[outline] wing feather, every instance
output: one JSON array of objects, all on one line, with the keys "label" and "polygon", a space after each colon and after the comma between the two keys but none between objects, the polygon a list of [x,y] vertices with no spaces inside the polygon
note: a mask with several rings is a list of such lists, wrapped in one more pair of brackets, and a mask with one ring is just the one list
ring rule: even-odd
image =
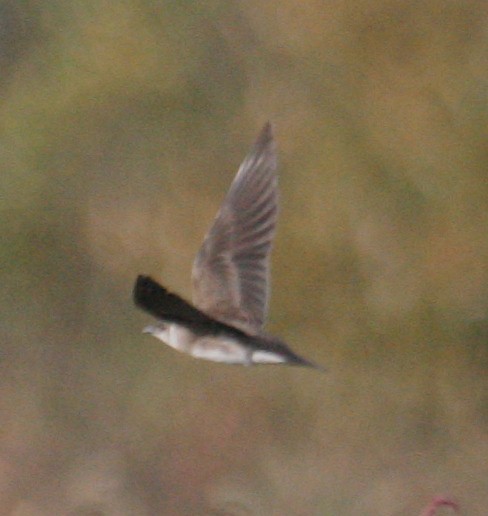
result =
[{"label": "wing feather", "polygon": [[269,292],[269,261],[272,242],[275,230],[278,208],[278,195],[276,169],[276,153],[271,127],[269,123],[264,126],[253,147],[242,163],[211,228],[207,234],[194,262],[193,269],[193,301],[198,308],[211,316],[252,333],[259,333],[264,323],[267,311]]}]

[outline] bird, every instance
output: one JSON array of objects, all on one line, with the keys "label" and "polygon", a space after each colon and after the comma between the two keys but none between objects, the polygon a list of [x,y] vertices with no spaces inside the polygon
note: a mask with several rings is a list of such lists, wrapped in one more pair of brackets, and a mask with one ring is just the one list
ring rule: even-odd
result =
[{"label": "bird", "polygon": [[263,328],[267,314],[270,289],[270,255],[278,214],[278,191],[276,147],[271,124],[267,122],[240,166],[210,229],[206,235],[193,263],[192,276],[193,304],[166,289],[148,275],[138,275],[132,292],[135,305],[155,317],[158,323],[147,326],[142,330],[173,348],[195,358],[234,365],[281,364],[307,367],[325,371],[321,366],[298,355],[280,338],[266,333]]}]

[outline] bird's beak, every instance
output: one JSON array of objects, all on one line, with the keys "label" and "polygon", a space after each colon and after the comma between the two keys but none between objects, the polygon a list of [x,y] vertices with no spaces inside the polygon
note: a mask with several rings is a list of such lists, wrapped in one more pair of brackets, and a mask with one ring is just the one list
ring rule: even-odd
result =
[{"label": "bird's beak", "polygon": [[153,334],[155,332],[156,328],[154,325],[148,325],[143,328],[142,333],[149,334]]}]

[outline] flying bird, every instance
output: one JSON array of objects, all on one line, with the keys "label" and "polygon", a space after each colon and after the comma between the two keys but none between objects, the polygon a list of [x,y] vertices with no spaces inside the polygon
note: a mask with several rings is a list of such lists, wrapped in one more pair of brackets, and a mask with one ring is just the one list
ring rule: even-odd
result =
[{"label": "flying bird", "polygon": [[242,163],[194,261],[192,270],[193,304],[166,289],[151,278],[143,275],[138,276],[133,291],[135,304],[158,319],[156,324],[145,327],[143,331],[152,335],[173,348],[197,358],[230,364],[250,365],[257,364],[286,364],[324,369],[295,353],[283,340],[265,333],[263,329],[268,307],[270,266],[270,254],[278,213],[278,190],[276,170],[276,152],[271,125],[267,123],[261,131],[252,148]]}]

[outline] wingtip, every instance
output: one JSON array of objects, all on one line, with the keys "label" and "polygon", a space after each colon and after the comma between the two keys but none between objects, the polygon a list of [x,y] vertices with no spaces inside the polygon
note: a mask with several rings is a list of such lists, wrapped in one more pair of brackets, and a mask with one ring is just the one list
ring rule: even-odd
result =
[{"label": "wingtip", "polygon": [[134,286],[135,291],[153,281],[149,276],[141,274],[139,274],[136,279]]},{"label": "wingtip", "polygon": [[145,304],[145,300],[153,294],[155,290],[164,289],[158,283],[153,280],[150,276],[139,274],[134,285],[133,290],[133,299],[135,304],[143,308]]},{"label": "wingtip", "polygon": [[265,132],[271,136],[273,136],[273,131],[274,133],[272,121],[268,120],[267,120],[264,125],[262,131]]},{"label": "wingtip", "polygon": [[274,132],[272,123],[268,120],[264,125],[259,134],[256,140],[256,146],[266,146],[274,141]]},{"label": "wingtip", "polygon": [[140,303],[141,290],[146,283],[148,279],[148,277],[144,275],[140,274],[137,277],[133,287],[132,295],[134,303],[137,305],[141,304]]}]

